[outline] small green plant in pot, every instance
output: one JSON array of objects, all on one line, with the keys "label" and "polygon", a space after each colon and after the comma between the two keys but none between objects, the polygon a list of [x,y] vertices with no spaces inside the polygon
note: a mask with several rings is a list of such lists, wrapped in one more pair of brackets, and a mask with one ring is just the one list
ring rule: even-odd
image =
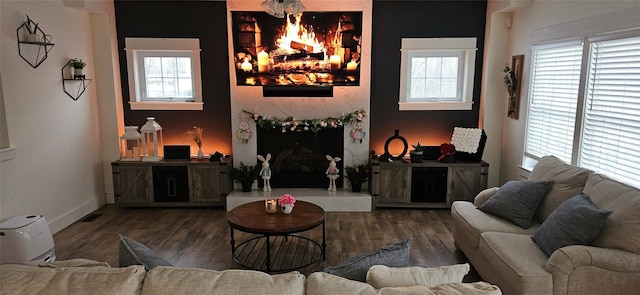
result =
[{"label": "small green plant in pot", "polygon": [[84,70],[82,70],[86,67],[87,63],[80,58],[72,58],[69,63],[70,65],[73,69],[73,78],[76,79],[84,79],[85,77]]},{"label": "small green plant in pot", "polygon": [[259,169],[257,170],[255,165],[251,166],[245,165],[242,161],[239,167],[233,167],[233,178],[237,183],[241,183],[243,192],[247,192],[251,191],[252,185],[255,179],[257,179]]},{"label": "small green plant in pot", "polygon": [[412,145],[413,149],[413,150],[410,151],[410,156],[412,164],[413,163],[421,163],[423,160],[423,155],[425,148],[425,146],[421,146],[419,142],[418,141],[416,145]]},{"label": "small green plant in pot", "polygon": [[353,192],[360,192],[361,190],[362,184],[368,180],[370,172],[370,166],[367,164],[360,164],[355,166],[348,166],[344,168],[345,170],[346,176],[348,183],[351,187]]}]

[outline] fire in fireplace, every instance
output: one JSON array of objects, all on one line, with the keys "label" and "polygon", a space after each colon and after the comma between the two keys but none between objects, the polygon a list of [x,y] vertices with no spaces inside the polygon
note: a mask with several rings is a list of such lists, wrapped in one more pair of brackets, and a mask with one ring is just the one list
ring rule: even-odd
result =
[{"label": "fire in fireplace", "polygon": [[[257,150],[259,155],[265,155],[271,153],[270,167],[272,171],[270,182],[272,188],[328,188],[329,181],[325,174],[329,164],[326,155],[343,158],[343,126],[337,128],[323,129],[316,132],[309,131],[291,132],[281,133],[279,129],[267,130],[258,127],[257,134]],[[341,175],[343,175],[343,162],[336,162]],[[337,187],[342,187],[342,176],[336,180]],[[260,181],[258,186],[262,187],[263,183]]]},{"label": "fire in fireplace", "polygon": [[288,15],[283,19],[275,18],[263,12],[242,12],[234,11],[232,15],[234,61],[236,65],[237,85],[273,86],[274,85],[303,86],[315,85],[358,86],[360,81],[360,64],[362,25],[362,12],[308,12],[296,15]]}]

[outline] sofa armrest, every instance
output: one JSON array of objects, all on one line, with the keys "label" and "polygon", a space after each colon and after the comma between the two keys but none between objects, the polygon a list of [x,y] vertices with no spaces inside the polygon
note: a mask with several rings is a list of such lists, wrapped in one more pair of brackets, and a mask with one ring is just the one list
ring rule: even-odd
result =
[{"label": "sofa armrest", "polygon": [[553,275],[554,294],[578,294],[585,292],[582,288],[597,286],[603,291],[610,290],[619,290],[621,294],[637,292],[640,287],[640,255],[625,250],[578,245],[573,245],[558,249],[550,256],[545,268]]},{"label": "sofa armrest", "polygon": [[485,202],[498,191],[499,187],[491,187],[493,188],[488,188],[478,193],[474,199],[474,205],[477,207],[481,206]]}]

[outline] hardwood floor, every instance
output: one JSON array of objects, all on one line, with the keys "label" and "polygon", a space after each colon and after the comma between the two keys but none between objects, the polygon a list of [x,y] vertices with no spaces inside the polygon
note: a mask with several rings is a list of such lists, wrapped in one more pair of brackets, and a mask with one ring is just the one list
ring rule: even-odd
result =
[{"label": "hardwood floor", "polygon": [[[227,212],[221,208],[118,208],[113,205],[107,205],[92,213],[101,215],[91,221],[79,221],[55,234],[54,237],[57,260],[64,260],[74,258],[84,258],[107,262],[114,267],[118,266],[119,241],[118,233],[122,234],[143,243],[173,265],[181,267],[195,267],[220,270],[240,267],[233,260],[231,256],[229,227],[226,220]],[[353,256],[404,240],[413,234],[410,263],[411,266],[433,267],[468,262],[463,254],[455,249],[452,236],[452,222],[449,209],[378,209],[370,213],[326,212],[326,221],[327,260],[316,263],[299,271],[306,275],[332,265],[336,265]],[[321,239],[321,231],[320,227],[301,235]],[[476,281],[481,279],[473,269],[464,281]],[[236,240],[240,241],[254,235],[236,232]]]}]

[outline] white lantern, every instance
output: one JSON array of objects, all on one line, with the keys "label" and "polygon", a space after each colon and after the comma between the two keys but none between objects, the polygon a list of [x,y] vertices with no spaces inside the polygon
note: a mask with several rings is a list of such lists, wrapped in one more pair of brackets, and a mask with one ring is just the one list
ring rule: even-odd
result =
[{"label": "white lantern", "polygon": [[140,129],[142,136],[142,146],[143,154],[142,161],[160,161],[161,159],[159,151],[163,144],[162,141],[162,127],[156,122],[154,117],[147,117],[147,121]]},{"label": "white lantern", "polygon": [[138,130],[138,126],[125,126],[125,131],[120,138],[120,161],[140,161],[142,141],[142,137]]}]

